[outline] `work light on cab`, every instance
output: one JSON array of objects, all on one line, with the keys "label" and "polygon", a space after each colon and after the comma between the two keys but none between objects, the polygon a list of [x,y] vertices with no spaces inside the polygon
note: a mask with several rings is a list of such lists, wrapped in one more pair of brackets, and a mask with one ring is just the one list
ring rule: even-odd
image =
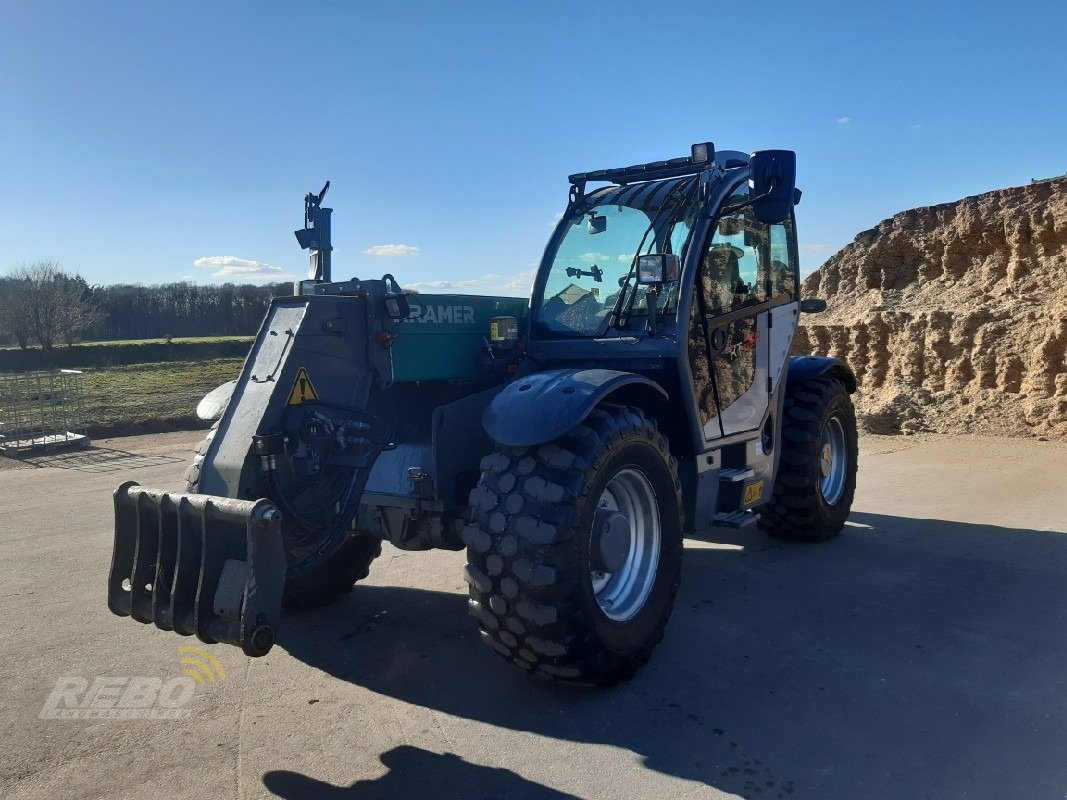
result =
[{"label": "work light on cab", "polygon": [[697,164],[707,163],[713,161],[715,157],[715,148],[713,143],[709,142],[696,143],[691,146],[691,155],[690,159],[692,163]]},{"label": "work light on cab", "polygon": [[665,253],[663,254],[649,254],[638,256],[637,270],[638,282],[643,285],[652,285],[672,282],[677,280],[680,272],[680,256],[673,254]]}]

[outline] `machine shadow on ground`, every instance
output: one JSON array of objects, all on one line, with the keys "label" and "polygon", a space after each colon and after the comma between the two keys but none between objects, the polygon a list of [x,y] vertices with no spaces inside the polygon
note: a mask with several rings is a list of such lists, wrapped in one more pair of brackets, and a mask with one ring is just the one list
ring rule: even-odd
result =
[{"label": "machine shadow on ground", "polygon": [[338,787],[298,773],[289,771],[270,771],[263,776],[263,783],[268,790],[281,798],[312,798],[319,800],[394,800],[409,797],[438,798],[443,790],[471,800],[475,798],[520,798],[534,800],[568,800],[577,796],[556,791],[525,779],[510,770],[473,764],[454,754],[439,754],[405,744],[381,754],[380,761],[390,770],[380,778],[357,782],[347,787]]},{"label": "machine shadow on ground", "polygon": [[[776,543],[755,532],[742,533],[743,550],[687,546],[682,586],[666,638],[647,667],[630,683],[604,692],[542,683],[503,663],[478,643],[462,594],[362,585],[343,603],[289,621],[280,645],[301,661],[372,691],[469,720],[566,741],[600,743],[631,750],[651,769],[749,798],[848,797],[1050,796],[1067,784],[1067,765],[1059,748],[1067,735],[1065,693],[1067,534],[1063,533],[855,513],[842,537],[822,545]],[[336,788],[295,773],[267,772],[265,786],[284,798],[395,797],[447,786],[448,797],[485,797],[487,780],[498,796],[563,797],[504,769],[476,766],[457,757],[402,746],[381,755],[391,771],[379,780]]]}]

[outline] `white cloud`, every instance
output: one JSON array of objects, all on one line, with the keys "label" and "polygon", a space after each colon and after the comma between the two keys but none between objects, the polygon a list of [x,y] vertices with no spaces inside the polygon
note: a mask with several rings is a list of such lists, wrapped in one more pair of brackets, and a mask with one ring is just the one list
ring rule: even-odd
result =
[{"label": "white cloud", "polygon": [[909,126],[909,130],[917,131],[923,128],[922,124],[913,124]]},{"label": "white cloud", "polygon": [[363,251],[364,254],[375,256],[407,256],[418,255],[420,251],[419,246],[412,246],[404,244],[384,244],[370,247]]},{"label": "white cloud", "polygon": [[589,252],[579,256],[578,259],[585,263],[591,264],[607,262],[611,259],[610,255],[596,252]]},{"label": "white cloud", "polygon": [[503,282],[500,286],[506,293],[513,293],[517,292],[522,296],[529,296],[533,283],[538,271],[536,264],[533,268],[516,273],[511,276]]},{"label": "white cloud", "polygon": [[211,273],[211,277],[254,281],[261,280],[273,280],[277,281],[290,279],[294,277],[283,269],[258,261],[231,256],[211,256],[198,258],[193,262],[195,267],[217,270]]},{"label": "white cloud", "polygon": [[197,258],[194,262],[194,266],[201,268],[244,268],[253,269],[265,267],[273,269],[270,265],[258,261],[231,256],[212,256]]},{"label": "white cloud", "polygon": [[846,116],[842,116],[837,119],[837,123],[843,125],[848,125],[851,121],[850,117]]},{"label": "white cloud", "polygon": [[538,267],[534,265],[526,269],[509,275],[490,273],[477,278],[456,280],[450,279],[417,282],[406,284],[403,288],[407,290],[429,293],[458,293],[486,295],[528,296]]},{"label": "white cloud", "polygon": [[797,249],[803,252],[820,252],[828,249],[830,245],[818,243],[813,243],[809,244],[799,244]]}]

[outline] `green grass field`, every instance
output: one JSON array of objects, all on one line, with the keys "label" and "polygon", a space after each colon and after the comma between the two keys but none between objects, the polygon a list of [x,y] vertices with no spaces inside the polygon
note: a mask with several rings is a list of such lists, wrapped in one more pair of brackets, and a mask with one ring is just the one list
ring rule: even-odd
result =
[{"label": "green grass field", "polygon": [[[251,343],[254,338],[253,336],[209,336],[207,337],[173,337],[170,343],[175,344],[193,343],[214,344],[228,342],[246,342]],[[117,346],[133,344],[162,344],[167,341],[162,338],[116,340],[81,342],[74,345],[75,347],[88,346]]]},{"label": "green grass field", "polygon": [[206,427],[207,423],[195,417],[195,409],[203,395],[223,383],[238,377],[243,361],[239,357],[194,362],[182,361],[83,370],[85,415],[92,436],[133,434],[172,429]]},{"label": "green grass field", "polygon": [[39,349],[25,351],[0,347],[0,373],[69,368],[81,370],[84,395],[84,418],[91,436],[122,435],[204,427],[208,424],[195,416],[196,406],[205,394],[221,384],[238,377],[245,355],[254,338],[240,335],[188,338],[174,338],[169,344],[163,339],[124,340],[80,343],[71,348],[59,347],[50,356]]}]

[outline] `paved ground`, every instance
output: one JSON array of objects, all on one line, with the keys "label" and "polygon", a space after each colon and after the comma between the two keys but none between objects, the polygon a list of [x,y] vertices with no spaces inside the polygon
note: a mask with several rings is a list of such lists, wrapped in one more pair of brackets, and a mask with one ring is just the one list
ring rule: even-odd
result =
[{"label": "paved ground", "polygon": [[569,690],[529,679],[479,647],[465,613],[460,554],[387,551],[351,597],[332,608],[289,618],[282,644],[263,660],[248,660],[234,648],[213,647],[227,678],[196,690],[189,719],[174,721],[42,721],[37,714],[59,676],[176,676],[180,639],[109,615],[103,602],[110,552],[110,489],[126,478],[177,489],[194,433],[99,442],[103,449],[0,473],[0,796],[7,798],[140,797],[208,798],[278,796],[289,798],[675,798],[741,796],[765,798],[1052,798],[1067,794],[1067,449],[1052,443],[982,438],[864,439],[860,486],[851,525],[840,539],[822,546],[782,545],[754,533],[715,532],[688,545],[682,592],[665,640],[649,666],[628,686],[605,692]]}]

